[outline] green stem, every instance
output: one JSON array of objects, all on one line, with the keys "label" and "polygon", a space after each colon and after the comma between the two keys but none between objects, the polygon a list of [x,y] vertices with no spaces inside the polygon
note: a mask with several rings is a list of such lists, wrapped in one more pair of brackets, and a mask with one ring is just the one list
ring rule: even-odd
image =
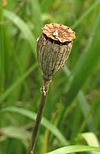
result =
[{"label": "green stem", "polygon": [[32,139],[30,147],[29,152],[28,154],[34,154],[35,150],[36,140],[38,135],[39,127],[40,129],[40,124],[42,117],[44,109],[45,104],[48,91],[49,87],[49,83],[51,82],[44,82],[44,84],[42,88],[42,91],[41,100],[39,105],[39,109],[37,115],[35,125],[33,130]]}]

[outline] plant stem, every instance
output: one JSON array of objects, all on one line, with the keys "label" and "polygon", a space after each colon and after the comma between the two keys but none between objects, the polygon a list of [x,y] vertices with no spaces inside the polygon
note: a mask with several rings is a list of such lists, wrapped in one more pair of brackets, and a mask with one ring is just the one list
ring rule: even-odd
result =
[{"label": "plant stem", "polygon": [[48,91],[49,87],[49,83],[51,82],[48,82],[44,81],[44,84],[41,91],[42,92],[41,99],[39,106],[39,108],[36,119],[35,125],[33,131],[31,145],[29,150],[29,154],[34,154],[35,150],[36,141],[39,129],[41,120],[42,118],[42,116],[44,109],[45,104]]}]

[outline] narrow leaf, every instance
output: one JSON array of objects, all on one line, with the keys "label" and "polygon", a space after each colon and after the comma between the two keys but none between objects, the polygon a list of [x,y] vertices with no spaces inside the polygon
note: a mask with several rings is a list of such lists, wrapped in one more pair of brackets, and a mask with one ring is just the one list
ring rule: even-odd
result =
[{"label": "narrow leaf", "polygon": [[99,153],[97,154],[99,154],[100,150],[100,146],[98,149],[98,147],[94,147],[81,145],[77,145],[73,146],[69,146],[61,148],[58,149],[51,152],[46,153],[49,154],[66,154],[76,152],[82,152],[95,151]]},{"label": "narrow leaf", "polygon": [[[41,124],[51,131],[52,133],[53,134],[57,137],[62,144],[63,145],[67,145],[68,143],[68,142],[58,129],[50,122],[45,118],[43,116],[41,123]],[[0,111],[3,112],[12,112],[20,114],[25,116],[31,119],[35,120],[36,118],[36,113],[34,113],[25,109],[21,108],[13,107],[10,107],[6,108]]]}]

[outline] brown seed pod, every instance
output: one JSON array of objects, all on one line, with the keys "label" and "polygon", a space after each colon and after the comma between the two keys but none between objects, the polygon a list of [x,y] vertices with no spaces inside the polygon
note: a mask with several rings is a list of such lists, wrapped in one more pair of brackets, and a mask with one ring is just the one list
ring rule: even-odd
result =
[{"label": "brown seed pod", "polygon": [[40,37],[37,42],[37,49],[39,62],[42,68],[44,80],[47,81],[51,80],[53,75],[61,68],[65,65],[64,64],[68,58],[69,55],[71,51],[73,39],[75,39],[76,38],[75,33],[72,29],[66,26],[60,24],[54,23],[50,23],[52,24],[47,24],[43,27],[42,31],[42,35]]}]

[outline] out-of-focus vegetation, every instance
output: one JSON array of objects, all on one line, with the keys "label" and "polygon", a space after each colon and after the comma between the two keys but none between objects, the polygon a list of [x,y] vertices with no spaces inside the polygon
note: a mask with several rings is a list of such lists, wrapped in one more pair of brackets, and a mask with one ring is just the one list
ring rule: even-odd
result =
[{"label": "out-of-focus vegetation", "polygon": [[[35,120],[37,109],[38,111],[38,105],[40,98],[40,88],[42,85],[42,74],[36,58],[36,40],[41,33],[42,26],[46,23],[55,22],[64,24],[72,27],[72,29],[76,31],[77,38],[74,42],[72,52],[66,65],[63,70],[56,74],[50,87],[44,114],[44,117],[42,121],[36,148],[36,154],[43,154],[61,147],[69,145],[76,145],[81,144],[93,146],[99,146],[100,132],[100,0],[25,0],[0,0],[0,154],[26,154],[27,148],[29,146],[33,125],[33,119]],[[95,152],[91,152],[91,154],[95,154]],[[76,151],[74,149],[70,152]]]}]

